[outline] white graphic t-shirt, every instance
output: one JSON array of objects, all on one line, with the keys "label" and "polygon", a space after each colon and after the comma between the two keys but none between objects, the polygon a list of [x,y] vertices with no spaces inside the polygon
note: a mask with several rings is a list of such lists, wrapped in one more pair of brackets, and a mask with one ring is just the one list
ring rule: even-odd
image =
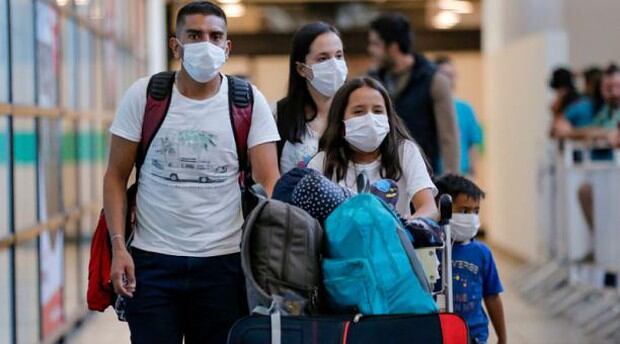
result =
[{"label": "white graphic t-shirt", "polygon": [[309,125],[306,125],[306,130],[301,143],[291,143],[290,141],[286,141],[282,149],[280,161],[280,169],[282,175],[297,167],[302,168],[306,166],[318,151],[320,135],[311,129]]},{"label": "white graphic t-shirt", "polygon": [[[132,246],[143,250],[171,255],[204,257],[238,253],[243,220],[241,210],[241,196],[238,182],[239,164],[229,112],[227,79],[224,75],[218,94],[206,100],[194,100],[184,96],[174,87],[168,113],[160,129],[154,138],[141,170],[137,198],[137,227]],[[140,141],[146,98],[146,88],[150,78],[143,78],[134,83],[124,95],[110,130],[112,134],[134,142]],[[248,139],[248,148],[264,143],[279,141],[279,135],[268,104],[263,95],[254,87],[254,103],[252,121]]]},{"label": "white graphic t-shirt", "polygon": [[[294,143],[287,141],[283,144],[280,160],[280,173],[282,175],[297,167],[304,168],[316,154],[318,152],[319,142],[321,134],[312,129],[308,122],[306,125],[306,130],[300,142]],[[271,107],[274,117],[277,121],[278,116],[277,109],[277,103],[272,103]]]},{"label": "white graphic t-shirt", "polygon": [[[425,189],[430,189],[435,196],[438,191],[431,179],[420,151],[417,145],[408,140],[403,143],[404,146],[400,151],[402,155],[400,158],[401,166],[403,170],[402,176],[397,182],[399,197],[397,204],[397,210],[402,216],[411,215],[410,207],[411,201],[415,194]],[[381,174],[381,160],[378,159],[370,163],[362,164],[350,163],[344,180],[336,181],[342,186],[347,187],[352,193],[357,193],[356,177],[364,171],[368,177],[371,184],[380,179],[382,179]],[[308,167],[324,173],[324,166],[325,152],[320,152],[309,162]]]}]

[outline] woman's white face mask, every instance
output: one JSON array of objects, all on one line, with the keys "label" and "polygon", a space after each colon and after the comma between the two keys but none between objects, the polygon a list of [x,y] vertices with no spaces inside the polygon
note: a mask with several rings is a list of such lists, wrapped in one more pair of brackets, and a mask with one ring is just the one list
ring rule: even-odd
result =
[{"label": "woman's white face mask", "polygon": [[189,43],[182,45],[183,50],[182,59],[183,66],[185,70],[190,76],[194,80],[201,83],[205,83],[213,79],[219,72],[219,71],[226,61],[226,53],[224,49],[207,41],[194,43]]},{"label": "woman's white face mask", "polygon": [[346,63],[343,59],[332,58],[332,59],[317,63],[306,67],[312,70],[312,78],[308,80],[312,86],[314,88],[323,95],[330,98],[334,96],[338,89],[343,85],[347,78],[348,70]]},{"label": "woman's white face mask", "polygon": [[480,220],[478,214],[474,214],[454,213],[450,221],[450,225],[452,237],[455,241],[461,242],[469,240],[475,237],[480,227]]},{"label": "woman's white face mask", "polygon": [[389,122],[387,116],[384,114],[379,114],[367,113],[369,114],[348,119],[344,121],[345,127],[345,140],[356,149],[362,152],[370,153],[376,151],[380,146],[389,132],[390,128]]}]

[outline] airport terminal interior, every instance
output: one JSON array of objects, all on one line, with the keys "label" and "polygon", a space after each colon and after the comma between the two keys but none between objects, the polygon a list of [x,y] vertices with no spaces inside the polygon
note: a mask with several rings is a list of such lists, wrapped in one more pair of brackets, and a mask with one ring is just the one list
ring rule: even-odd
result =
[{"label": "airport terminal interior", "polygon": [[[232,45],[221,72],[251,81],[272,106],[287,95],[292,40],[299,27],[321,20],[338,28],[350,80],[381,67],[369,49],[371,22],[385,14],[399,15],[409,21],[416,63],[424,56],[450,85],[458,116],[460,102],[467,105],[480,134],[470,143],[461,136],[461,150],[470,162],[462,172],[487,194],[481,202],[479,240],[491,249],[504,290],[502,296],[506,331],[502,342],[490,322],[488,343],[559,344],[620,343],[620,208],[620,71],[615,64],[620,62],[620,0],[215,0],[227,17],[227,38]],[[111,306],[104,313],[88,310],[87,297],[91,243],[103,204],[103,183],[110,151],[110,128],[126,90],[137,80],[165,70],[181,70],[182,64],[170,48],[178,12],[190,0],[0,0],[0,344],[63,343],[131,343],[128,323],[120,321]],[[587,125],[574,115],[584,103],[593,108]],[[450,64],[450,72],[441,70],[444,63]]]}]

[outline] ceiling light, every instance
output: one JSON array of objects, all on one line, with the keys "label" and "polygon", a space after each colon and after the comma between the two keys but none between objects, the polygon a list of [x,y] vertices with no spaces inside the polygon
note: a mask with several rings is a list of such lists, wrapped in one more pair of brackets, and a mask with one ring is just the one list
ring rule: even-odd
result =
[{"label": "ceiling light", "polygon": [[241,0],[220,0],[218,1],[222,4],[237,4],[241,2]]},{"label": "ceiling light", "polygon": [[473,13],[473,4],[468,1],[460,0],[438,0],[437,5],[439,9],[448,11],[452,11],[461,14],[469,14]]},{"label": "ceiling light", "polygon": [[88,5],[89,1],[90,0],[75,0],[75,5],[79,6]]},{"label": "ceiling light", "polygon": [[63,6],[67,5],[68,1],[69,0],[56,0],[57,5],[59,6]]},{"label": "ceiling light", "polygon": [[433,27],[440,29],[448,29],[453,27],[460,22],[460,17],[457,13],[449,11],[441,11],[433,17],[432,22]]},{"label": "ceiling light", "polygon": [[222,7],[227,17],[235,18],[244,16],[246,11],[246,7],[244,5],[240,4],[226,4],[222,5]]}]

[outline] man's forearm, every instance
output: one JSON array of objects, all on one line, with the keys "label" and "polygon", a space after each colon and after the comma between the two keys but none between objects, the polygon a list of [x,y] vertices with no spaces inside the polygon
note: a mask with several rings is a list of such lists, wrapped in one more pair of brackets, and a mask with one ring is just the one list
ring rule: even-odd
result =
[{"label": "man's forearm", "polygon": [[106,222],[108,227],[113,249],[115,251],[119,249],[125,249],[125,222],[127,211],[126,185],[121,181],[116,178],[106,175],[104,182],[104,193],[103,197],[104,201],[104,211]]}]

